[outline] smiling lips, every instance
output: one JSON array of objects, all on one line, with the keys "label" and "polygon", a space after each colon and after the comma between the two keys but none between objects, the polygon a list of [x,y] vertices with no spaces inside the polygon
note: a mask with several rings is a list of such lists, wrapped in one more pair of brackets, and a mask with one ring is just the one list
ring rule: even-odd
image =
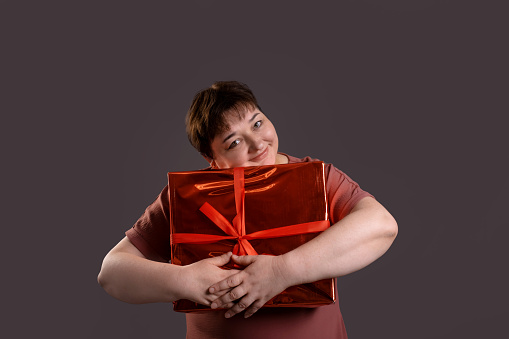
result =
[{"label": "smiling lips", "polygon": [[255,162],[260,161],[264,159],[265,159],[268,154],[268,146],[267,146],[264,151],[263,151],[259,154],[253,158],[250,159],[250,161]]}]

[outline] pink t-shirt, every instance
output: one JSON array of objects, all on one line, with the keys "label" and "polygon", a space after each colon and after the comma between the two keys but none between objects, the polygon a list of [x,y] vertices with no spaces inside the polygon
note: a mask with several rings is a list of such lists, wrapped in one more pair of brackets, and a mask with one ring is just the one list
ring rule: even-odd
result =
[{"label": "pink t-shirt", "polygon": [[[228,338],[257,339],[283,338],[304,339],[315,337],[323,338],[346,339],[347,334],[338,303],[314,308],[263,308],[248,319],[244,319],[242,313],[229,319],[224,318],[224,311],[216,311],[204,313],[186,313],[188,339]],[[126,234],[129,239],[148,259],[165,262],[169,262],[171,253],[170,238],[168,189],[167,185],[154,202],[148,207],[140,218]],[[325,164],[326,187],[331,224],[336,223],[349,213],[356,204],[364,197],[374,197],[361,189],[359,185],[342,172],[330,164]],[[288,158],[290,163],[307,162],[318,160],[307,157],[300,159],[285,154]]]}]

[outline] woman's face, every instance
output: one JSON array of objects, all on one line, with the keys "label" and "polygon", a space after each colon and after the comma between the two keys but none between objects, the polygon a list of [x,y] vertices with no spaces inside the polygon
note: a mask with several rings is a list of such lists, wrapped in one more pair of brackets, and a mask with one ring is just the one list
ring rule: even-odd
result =
[{"label": "woman's face", "polygon": [[257,108],[247,108],[242,115],[235,112],[226,113],[225,117],[228,127],[226,131],[217,135],[211,142],[211,147],[214,159],[215,167],[223,169],[227,168],[253,166],[276,164],[278,145],[278,138],[274,127],[268,118]]}]

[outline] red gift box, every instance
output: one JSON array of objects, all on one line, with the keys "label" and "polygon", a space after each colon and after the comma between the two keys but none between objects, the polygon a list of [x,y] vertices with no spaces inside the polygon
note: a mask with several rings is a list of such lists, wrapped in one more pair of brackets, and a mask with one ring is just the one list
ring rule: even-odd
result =
[{"label": "red gift box", "polygon": [[[171,263],[178,265],[185,265],[230,251],[238,255],[254,255],[259,254],[278,255],[283,254],[310,240],[329,226],[323,162],[307,162],[303,163],[238,168],[219,170],[209,170],[168,173],[170,210]],[[266,303],[263,307],[313,307],[329,304],[335,301],[335,279],[326,279],[317,282],[290,287]],[[208,307],[186,300],[174,301],[174,311],[193,312],[212,310]]]}]

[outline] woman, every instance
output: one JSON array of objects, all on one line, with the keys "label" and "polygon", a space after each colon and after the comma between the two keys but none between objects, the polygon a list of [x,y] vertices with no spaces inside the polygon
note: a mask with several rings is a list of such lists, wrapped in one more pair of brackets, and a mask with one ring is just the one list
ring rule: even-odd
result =
[{"label": "woman", "polygon": [[[185,266],[169,265],[170,252],[167,186],[119,243],[106,255],[98,278],[99,282],[111,296],[130,303],[169,302],[180,299],[188,299],[215,308],[227,308],[213,312],[186,314],[188,338],[309,338],[318,334],[320,338],[346,338],[346,331],[338,305],[334,304],[313,308],[282,308],[260,309],[268,300],[290,286],[346,275],[367,266],[386,252],[397,235],[397,225],[393,217],[368,193],[364,191],[346,175],[329,164],[326,168],[326,181],[331,227],[312,240],[283,255],[277,256],[262,255],[237,257],[229,253]],[[293,163],[314,160],[308,157],[300,159],[278,152],[278,137],[273,125],[260,108],[253,94],[246,85],[236,82],[217,82],[209,88],[198,93],[195,97],[186,118],[187,133],[192,144],[210,163],[210,169]],[[246,267],[241,271],[218,268],[231,260]]]}]

